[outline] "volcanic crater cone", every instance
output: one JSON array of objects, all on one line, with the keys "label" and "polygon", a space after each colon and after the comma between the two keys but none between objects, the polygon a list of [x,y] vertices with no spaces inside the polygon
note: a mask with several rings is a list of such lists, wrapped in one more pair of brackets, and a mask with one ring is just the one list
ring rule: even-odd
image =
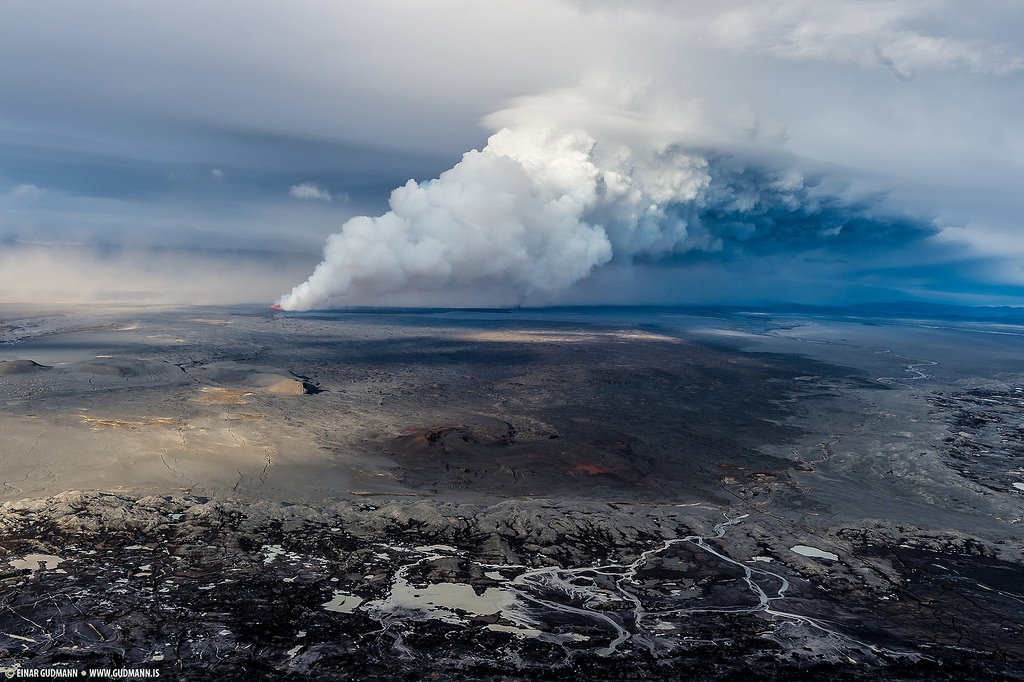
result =
[{"label": "volcanic crater cone", "polygon": [[277,395],[302,395],[319,392],[311,383],[287,370],[269,366],[254,366],[231,361],[226,361],[206,365],[202,367],[203,374],[215,383],[228,386],[262,391]]},{"label": "volcanic crater cone", "polygon": [[42,365],[31,360],[11,360],[9,361],[0,361],[0,376],[30,374],[44,370],[51,369],[51,366]]}]

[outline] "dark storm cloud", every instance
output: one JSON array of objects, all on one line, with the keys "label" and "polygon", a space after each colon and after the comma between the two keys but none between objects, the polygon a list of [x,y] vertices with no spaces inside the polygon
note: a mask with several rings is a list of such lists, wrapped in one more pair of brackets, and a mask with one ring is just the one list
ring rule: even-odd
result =
[{"label": "dark storm cloud", "polygon": [[716,188],[715,199],[696,211],[696,222],[721,242],[723,251],[765,254],[780,251],[803,251],[820,248],[848,254],[896,248],[937,234],[941,229],[932,218],[915,216],[886,205],[887,193],[882,191],[857,190],[845,181],[834,187],[836,180],[820,171],[798,181],[792,177],[792,169],[739,164],[737,159],[726,159],[712,164],[710,185]]}]

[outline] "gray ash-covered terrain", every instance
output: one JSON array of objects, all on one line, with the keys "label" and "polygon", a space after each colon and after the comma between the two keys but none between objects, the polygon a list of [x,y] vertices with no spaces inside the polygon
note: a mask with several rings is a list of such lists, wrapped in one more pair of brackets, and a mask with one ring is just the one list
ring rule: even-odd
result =
[{"label": "gray ash-covered terrain", "polygon": [[1024,679],[1024,379],[1021,328],[1005,323],[672,310],[384,311],[289,315],[251,308],[9,314],[0,321],[0,604],[0,669],[149,669],[168,679],[777,680]]}]

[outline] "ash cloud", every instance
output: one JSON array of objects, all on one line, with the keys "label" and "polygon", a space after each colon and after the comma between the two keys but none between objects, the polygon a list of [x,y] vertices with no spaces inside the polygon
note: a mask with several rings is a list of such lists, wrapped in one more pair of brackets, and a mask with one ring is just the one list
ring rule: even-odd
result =
[{"label": "ash cloud", "polygon": [[782,151],[774,141],[721,142],[751,136],[749,124],[732,129],[709,113],[662,99],[650,88],[623,88],[605,82],[520,101],[516,106],[487,118],[495,132],[482,150],[471,150],[453,167],[425,183],[412,180],[392,192],[386,214],[352,218],[327,240],[323,260],[310,277],[277,301],[284,309],[297,310],[409,300],[436,305],[506,305],[551,303],[597,272],[651,262],[737,261],[780,253],[816,253],[833,251],[849,256],[900,246],[937,233],[934,222],[888,207],[885,192],[840,174],[834,176]]}]

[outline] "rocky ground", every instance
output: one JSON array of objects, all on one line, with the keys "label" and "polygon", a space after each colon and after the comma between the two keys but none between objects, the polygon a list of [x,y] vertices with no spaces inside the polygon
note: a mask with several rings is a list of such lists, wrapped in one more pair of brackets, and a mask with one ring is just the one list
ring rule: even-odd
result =
[{"label": "rocky ground", "polygon": [[[716,537],[713,509],[689,507],[512,501],[490,506],[397,502],[304,506],[70,492],[49,499],[6,504],[0,513],[6,557],[35,557],[36,566],[10,567],[2,573],[4,659],[28,667],[152,667],[190,679],[717,679],[961,679],[1023,675],[1018,567],[1004,560],[1002,550],[951,534],[930,536],[905,528],[843,529],[832,540],[850,549],[842,562],[802,557],[766,535],[762,524],[740,520]],[[749,547],[760,554],[737,557]],[[663,548],[666,537],[680,542]]]}]

